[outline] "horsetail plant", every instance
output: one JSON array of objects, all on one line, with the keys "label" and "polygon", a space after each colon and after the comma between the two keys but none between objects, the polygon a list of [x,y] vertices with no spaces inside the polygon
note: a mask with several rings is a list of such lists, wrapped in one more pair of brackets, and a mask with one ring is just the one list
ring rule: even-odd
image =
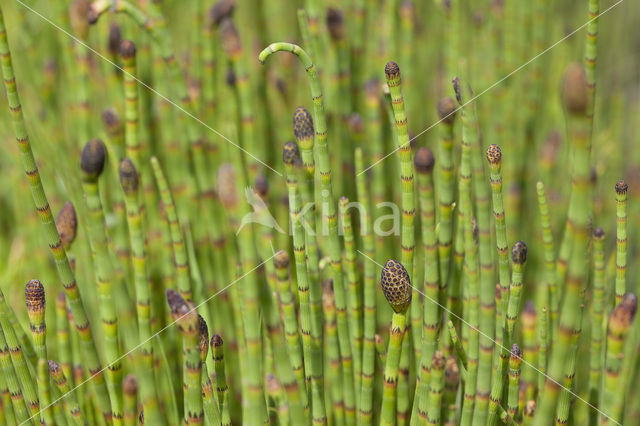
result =
[{"label": "horsetail plant", "polygon": [[136,298],[136,305],[139,339],[141,343],[141,355],[139,360],[142,371],[140,383],[140,391],[142,404],[146,411],[148,420],[162,425],[163,421],[159,415],[155,379],[153,372],[153,351],[150,315],[151,306],[150,293],[147,268],[146,239],[144,228],[144,218],[139,199],[140,190],[139,185],[140,179],[136,168],[132,161],[127,157],[120,164],[119,168],[120,182],[125,198],[129,231]]},{"label": "horsetail plant", "polygon": [[231,424],[228,400],[228,387],[226,379],[226,375],[224,361],[224,342],[221,336],[217,334],[214,334],[211,339],[210,344],[212,357],[214,364],[216,383],[216,391],[221,414],[221,424],[226,426]]},{"label": "horsetail plant", "polygon": [[0,9],[0,54],[2,58],[2,68],[5,88],[9,104],[15,136],[20,151],[20,155],[24,171],[28,179],[35,207],[44,229],[48,244],[55,261],[58,272],[66,292],[70,307],[73,313],[76,327],[83,345],[87,368],[95,374],[92,383],[104,418],[108,422],[111,417],[109,398],[105,386],[104,379],[91,329],[84,306],[80,298],[74,274],[71,270],[65,249],[60,239],[43,186],[39,171],[33,153],[27,132],[15,78],[12,61],[4,20],[4,14]]},{"label": "horsetail plant", "polygon": [[[310,292],[305,253],[305,240],[301,214],[302,206],[298,180],[300,161],[300,156],[297,144],[288,141],[283,147],[283,162],[285,166],[289,196],[290,221],[292,226],[293,238],[293,246],[296,268],[300,309],[300,328],[302,336],[302,342],[305,364],[305,376],[307,385],[305,388],[311,397],[311,407],[317,411],[312,411],[312,418],[320,420],[324,417],[324,403],[321,398],[321,388],[317,379],[318,365],[312,356],[311,325],[311,310],[309,300]],[[350,396],[353,398],[353,391]]]},{"label": "horsetail plant", "polygon": [[[0,424],[101,425],[170,424],[397,425],[636,424],[639,417],[636,305],[636,206],[637,156],[632,145],[638,100],[628,93],[637,83],[632,67],[618,58],[634,46],[624,35],[629,19],[613,23],[597,0],[584,0],[581,7],[549,7],[548,1],[466,4],[460,0],[435,2],[355,0],[346,6],[333,1],[275,2],[197,1],[185,7],[180,2],[77,0],[70,2],[21,2],[0,12],[0,60],[10,112],[0,119],[6,141],[12,128],[18,145],[5,145],[1,156],[0,221]],[[589,12],[586,43],[555,42],[580,10]],[[583,59],[567,68],[557,105],[556,74],[570,56]],[[259,66],[276,51],[286,51],[275,69]],[[43,281],[56,306],[45,314],[44,287],[33,276]],[[597,55],[597,37],[615,46]],[[290,136],[282,163],[276,154]],[[381,291],[377,290],[376,268],[382,268]],[[393,310],[379,307],[385,295]],[[256,46],[269,46],[252,60]],[[596,84],[607,92],[596,100]],[[29,191],[36,209],[24,202]],[[639,6],[625,5],[630,17]],[[292,43],[269,43],[284,36]],[[470,86],[485,88],[474,96]]]},{"label": "horsetail plant", "polygon": [[[91,139],[85,146],[81,154],[80,167],[82,171],[82,184],[85,195],[90,225],[90,240],[94,256],[96,281],[101,301],[100,305],[106,355],[109,363],[107,369],[107,385],[109,392],[114,423],[121,424],[122,420],[122,397],[120,385],[122,378],[121,363],[119,359],[118,326],[118,319],[114,297],[114,282],[115,276],[107,246],[107,238],[104,228],[105,221],[100,197],[98,180],[103,171],[107,153],[103,142],[98,139]],[[127,301],[119,300],[124,304],[126,309]]]},{"label": "horsetail plant", "polygon": [[406,327],[406,314],[412,299],[412,293],[410,277],[405,267],[395,260],[391,259],[386,262],[381,274],[381,287],[384,295],[394,312],[390,328],[390,338],[387,351],[384,373],[383,404],[380,416],[380,423],[386,425],[395,424],[395,411],[397,392],[398,369],[401,349]]},{"label": "horsetail plant", "polygon": [[49,385],[49,375],[47,358],[46,339],[45,308],[46,304],[44,287],[39,280],[30,280],[25,287],[25,300],[29,317],[30,327],[34,342],[36,354],[38,359],[36,370],[38,397],[39,402],[44,408],[40,412],[40,423],[46,425],[53,425],[53,411],[50,406],[51,404],[51,393]]},{"label": "horsetail plant", "polygon": [[626,291],[627,246],[627,197],[628,185],[624,180],[620,180],[615,184],[616,200],[616,221],[617,225],[616,230],[616,267],[615,290],[615,305],[620,303]]},{"label": "horsetail plant", "polygon": [[69,422],[70,424],[83,425],[82,413],[74,394],[71,392],[70,387],[64,372],[60,365],[56,361],[48,360],[48,367],[52,380],[64,398],[64,404]]},{"label": "horsetail plant", "polygon": [[634,319],[637,309],[637,299],[635,295],[631,293],[626,293],[619,304],[614,308],[609,317],[607,333],[607,343],[605,363],[605,369],[606,373],[604,379],[605,386],[603,396],[602,411],[600,419],[602,425],[607,423],[621,421],[622,401],[618,384],[619,382],[624,349],[625,336],[627,335],[630,326]]}]

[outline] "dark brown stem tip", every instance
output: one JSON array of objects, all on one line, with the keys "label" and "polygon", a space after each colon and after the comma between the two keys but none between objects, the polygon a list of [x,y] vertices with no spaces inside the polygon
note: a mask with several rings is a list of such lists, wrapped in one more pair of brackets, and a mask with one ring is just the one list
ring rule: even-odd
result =
[{"label": "dark brown stem tip", "polygon": [[393,62],[394,61],[389,61],[385,66],[385,73],[387,81],[395,80],[399,78],[400,76],[400,69],[397,63]]},{"label": "dark brown stem tip", "polygon": [[138,419],[139,424],[142,425],[144,424],[144,410],[143,408],[140,412]]},{"label": "dark brown stem tip", "polygon": [[435,159],[432,151],[425,147],[420,147],[416,152],[414,158],[414,164],[416,169],[418,173],[425,174],[431,173],[434,167]]},{"label": "dark brown stem tip", "polygon": [[87,37],[89,30],[89,24],[93,24],[97,20],[97,16],[90,4],[89,0],[73,0],[69,6],[69,18],[72,29],[76,36],[79,36],[82,40]]},{"label": "dark brown stem tip", "polygon": [[290,263],[290,259],[289,255],[286,251],[282,250],[280,250],[275,254],[274,259],[274,264],[277,269],[283,268],[281,269],[288,268],[288,267]]},{"label": "dark brown stem tip", "polygon": [[100,14],[94,9],[90,7],[86,15],[87,23],[90,25],[94,25],[98,20],[100,16]]},{"label": "dark brown stem tip", "polygon": [[598,226],[594,229],[593,233],[593,237],[596,239],[601,240],[605,238],[605,233],[603,229],[599,226]]},{"label": "dark brown stem tip", "polygon": [[409,275],[404,266],[396,260],[391,259],[386,262],[381,273],[381,287],[385,297],[393,309],[397,313],[405,313],[410,304],[412,295],[410,279]]},{"label": "dark brown stem tip", "polygon": [[73,205],[69,200],[62,207],[56,218],[56,225],[59,235],[64,247],[67,248],[72,244],[75,239],[77,232],[77,217],[75,209]]},{"label": "dark brown stem tip", "polygon": [[283,161],[286,166],[293,166],[299,159],[299,151],[298,146],[294,141],[286,142],[283,148]]},{"label": "dark brown stem tip", "polygon": [[339,41],[345,38],[345,32],[344,19],[342,11],[332,8],[328,8],[327,11],[326,21],[330,36],[333,41]]},{"label": "dark brown stem tip", "polygon": [[224,342],[223,343],[223,338],[218,334],[214,334],[211,339],[211,341],[210,343],[212,348],[218,348],[223,346]]},{"label": "dark brown stem tip", "polygon": [[120,164],[119,169],[119,176],[121,185],[125,194],[129,195],[134,194],[138,190],[139,182],[139,178],[138,173],[134,164],[129,158],[125,158]]},{"label": "dark brown stem tip", "polygon": [[438,102],[437,109],[440,120],[448,124],[453,124],[455,120],[456,112],[456,106],[455,102],[452,98],[447,96],[443,98]]},{"label": "dark brown stem tip", "polygon": [[518,344],[514,343],[512,346],[511,350],[510,355],[512,359],[521,359],[522,357],[522,351]]},{"label": "dark brown stem tip", "polygon": [[121,44],[122,40],[121,28],[116,22],[112,22],[109,27],[108,44],[108,49],[111,55],[115,56],[117,54]]},{"label": "dark brown stem tip", "polygon": [[514,244],[511,252],[512,256],[512,263],[521,265],[525,263],[527,258],[527,245],[523,241],[519,241]]},{"label": "dark brown stem tip", "polygon": [[198,324],[199,328],[200,346],[201,358],[205,359],[208,353],[209,341],[209,334],[208,327],[206,322],[202,316],[198,314]]},{"label": "dark brown stem tip", "polygon": [[269,193],[269,184],[267,178],[262,174],[257,174],[254,183],[254,191],[264,200],[266,199]]},{"label": "dark brown stem tip", "polygon": [[609,331],[615,335],[624,334],[633,321],[637,310],[637,297],[632,293],[626,293],[623,297],[622,301],[614,308],[610,315],[609,324]]},{"label": "dark brown stem tip", "polygon": [[296,139],[300,140],[313,138],[314,134],[314,130],[312,116],[306,108],[300,106],[296,108],[293,117],[293,132]]},{"label": "dark brown stem tip", "polygon": [[445,356],[443,352],[439,350],[436,350],[432,358],[431,362],[431,366],[433,369],[440,370],[444,369],[446,362]]},{"label": "dark brown stem tip", "polygon": [[209,13],[209,17],[211,21],[214,25],[219,25],[223,19],[230,18],[235,8],[236,0],[220,0],[210,9]]},{"label": "dark brown stem tip", "polygon": [[323,308],[326,310],[331,309],[335,309],[334,304],[335,306],[335,297],[333,285],[333,280],[334,279],[330,278],[323,283],[323,291],[322,298]]},{"label": "dark brown stem tip", "polygon": [[86,178],[91,179],[97,179],[103,171],[107,153],[104,143],[99,138],[94,138],[87,142],[81,154],[80,166]]},{"label": "dark brown stem tip", "polygon": [[166,296],[168,304],[172,313],[178,312],[183,306],[186,307],[186,303],[182,296],[174,290],[170,289],[166,289]]},{"label": "dark brown stem tip", "polygon": [[457,102],[461,105],[463,104],[462,96],[459,77],[454,77],[452,80],[453,87]]},{"label": "dark brown stem tip", "polygon": [[445,381],[450,385],[457,385],[459,380],[460,375],[460,371],[455,357],[452,355],[447,358],[446,362],[445,371]]},{"label": "dark brown stem tip", "polygon": [[52,360],[49,360],[48,363],[49,370],[52,375],[54,378],[59,375],[62,371],[59,364],[56,362]]},{"label": "dark brown stem tip", "polygon": [[521,319],[524,328],[535,328],[536,324],[537,317],[537,313],[534,304],[531,300],[527,300],[524,307],[522,312]]},{"label": "dark brown stem tip", "polygon": [[135,58],[136,54],[136,47],[133,41],[129,40],[123,40],[120,45],[119,48],[119,52],[122,58],[126,60],[132,59]]},{"label": "dark brown stem tip", "polygon": [[111,133],[120,127],[121,123],[120,119],[116,111],[110,108],[105,108],[102,113],[102,120],[108,131]]},{"label": "dark brown stem tip", "polygon": [[222,44],[223,49],[228,56],[235,57],[241,52],[242,48],[240,37],[238,33],[237,28],[233,22],[230,18],[226,18],[221,21],[220,27],[220,37]]},{"label": "dark brown stem tip", "polygon": [[126,395],[132,396],[136,395],[136,394],[138,390],[138,381],[135,375],[133,374],[129,374],[124,378],[123,383],[123,390]]},{"label": "dark brown stem tip", "polygon": [[616,184],[615,186],[615,190],[617,194],[622,195],[626,194],[626,193],[628,189],[628,184],[623,180],[619,180]]},{"label": "dark brown stem tip", "polygon": [[487,149],[486,153],[486,157],[489,163],[489,164],[496,165],[501,163],[501,150],[499,146],[495,144],[491,144]]},{"label": "dark brown stem tip", "polygon": [[574,114],[585,114],[588,106],[588,89],[586,76],[583,65],[577,63],[572,63],[567,68],[563,77],[562,96],[564,104],[568,111]]},{"label": "dark brown stem tip", "polygon": [[535,400],[528,400],[525,405],[524,410],[524,415],[527,417],[533,417],[535,414],[536,409],[537,405]]},{"label": "dark brown stem tip", "polygon": [[43,284],[38,280],[30,280],[25,287],[25,298],[27,310],[30,312],[34,312],[39,311],[45,308],[45,290]]}]

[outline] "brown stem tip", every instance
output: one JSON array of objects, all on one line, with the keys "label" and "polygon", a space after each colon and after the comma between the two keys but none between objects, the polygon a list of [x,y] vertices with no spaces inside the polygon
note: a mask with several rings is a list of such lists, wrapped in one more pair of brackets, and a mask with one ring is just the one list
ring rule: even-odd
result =
[{"label": "brown stem tip", "polygon": [[214,25],[219,25],[223,19],[230,18],[235,8],[236,0],[220,0],[210,9],[209,13],[209,17],[211,21]]},{"label": "brown stem tip", "polygon": [[25,287],[25,298],[27,310],[30,312],[34,312],[39,311],[45,308],[45,290],[43,284],[38,280],[30,280]]},{"label": "brown stem tip", "polygon": [[426,174],[430,173],[433,169],[435,161],[433,153],[431,150],[425,147],[420,147],[416,152],[414,157],[414,161],[415,167],[418,173]]},{"label": "brown stem tip", "polygon": [[511,359],[515,359],[514,360],[523,358],[522,357],[522,351],[518,344],[514,343],[512,346],[510,354]]},{"label": "brown stem tip", "polygon": [[121,28],[117,23],[113,22],[109,26],[108,45],[108,49],[111,55],[114,56],[118,53],[122,40]]},{"label": "brown stem tip", "polygon": [[134,396],[137,394],[138,388],[138,381],[135,375],[133,374],[129,374],[124,378],[123,383],[123,390],[125,394],[130,396]]},{"label": "brown stem tip", "polygon": [[628,185],[624,180],[620,180],[616,183],[615,188],[615,190],[617,194],[621,195],[626,194],[626,193],[628,189]]},{"label": "brown stem tip", "polygon": [[493,165],[499,164],[501,161],[501,150],[499,146],[495,144],[491,144],[487,149],[486,153],[486,157],[489,163]]},{"label": "brown stem tip", "polygon": [[393,62],[394,61],[389,61],[385,66],[385,74],[388,82],[391,80],[399,79],[400,77],[400,69],[397,63]]},{"label": "brown stem tip", "polygon": [[574,114],[585,114],[588,104],[588,89],[586,75],[583,66],[578,63],[572,63],[567,68],[564,74],[562,89],[562,96],[564,104],[568,111]]},{"label": "brown stem tip", "polygon": [[139,180],[138,173],[133,163],[130,158],[125,158],[120,164],[119,168],[119,172],[120,182],[122,187],[125,194],[130,195],[134,193],[138,190]]},{"label": "brown stem tip", "polygon": [[431,363],[432,368],[439,370],[443,369],[445,367],[446,361],[445,357],[443,352],[439,350],[436,350],[432,358]]},{"label": "brown stem tip", "polygon": [[209,334],[208,327],[206,322],[202,316],[198,314],[198,321],[200,341],[200,351],[202,360],[205,361],[208,353],[209,339]]},{"label": "brown stem tip", "polygon": [[99,138],[94,138],[87,142],[81,154],[80,166],[84,174],[85,178],[92,180],[97,179],[103,171],[107,153],[104,143]]},{"label": "brown stem tip", "polygon": [[119,47],[119,51],[120,55],[123,59],[127,60],[135,58],[136,54],[136,47],[133,41],[129,40],[123,40],[120,45]]},{"label": "brown stem tip", "polygon": [[236,27],[234,23],[228,17],[222,20],[220,27],[220,37],[222,44],[222,46],[226,54],[231,57],[237,57],[241,53],[242,47],[240,37]]},{"label": "brown stem tip", "polygon": [[102,120],[109,133],[112,134],[119,129],[121,125],[121,121],[119,116],[117,115],[116,111],[110,108],[105,108],[102,113]]},{"label": "brown stem tip", "polygon": [[258,174],[255,179],[254,184],[254,192],[257,193],[264,201],[268,197],[269,191],[269,184],[267,178],[262,174]]},{"label": "brown stem tip", "polygon": [[345,36],[345,32],[344,19],[342,11],[332,8],[328,8],[327,11],[326,21],[330,36],[333,41],[338,41],[343,40]]},{"label": "brown stem tip", "polygon": [[512,256],[512,262],[515,264],[519,264],[521,265],[525,263],[527,258],[527,245],[523,241],[519,241],[514,244],[511,252]]},{"label": "brown stem tip", "polygon": [[452,80],[453,87],[457,102],[461,105],[463,104],[462,95],[460,85],[460,81],[459,77],[454,77]]},{"label": "brown stem tip", "polygon": [[598,226],[594,229],[593,233],[593,237],[596,239],[601,240],[605,238],[605,233],[603,229],[599,226]]},{"label": "brown stem tip", "polygon": [[314,130],[312,116],[306,108],[300,106],[296,108],[293,117],[293,132],[296,139],[299,140],[313,138],[314,134]]},{"label": "brown stem tip", "polygon": [[290,263],[290,258],[287,252],[283,250],[280,250],[275,254],[274,259],[274,264],[276,268],[288,268],[288,267]]},{"label": "brown stem tip", "polygon": [[446,383],[450,386],[457,386],[460,376],[460,371],[455,357],[452,355],[447,358],[446,362],[445,375],[445,379]]},{"label": "brown stem tip", "polygon": [[448,124],[453,124],[455,120],[456,112],[456,108],[455,101],[450,97],[445,97],[440,100],[437,106],[437,109],[440,120]]},{"label": "brown stem tip", "polygon": [[212,348],[218,348],[223,346],[224,342],[223,343],[223,338],[218,334],[214,334],[211,339],[211,341],[210,343]]},{"label": "brown stem tip", "polygon": [[77,217],[75,209],[73,205],[69,200],[62,207],[56,219],[56,225],[59,235],[64,247],[67,248],[72,244],[75,239],[77,232]]},{"label": "brown stem tip", "polygon": [[609,321],[609,331],[615,335],[624,334],[633,321],[637,310],[637,297],[632,293],[626,293],[621,301],[614,309],[611,313]]},{"label": "brown stem tip", "polygon": [[294,165],[299,159],[299,152],[297,144],[292,141],[290,141],[284,144],[283,151],[283,161],[285,165],[290,166]]},{"label": "brown stem tip", "polygon": [[381,287],[385,297],[393,309],[397,313],[404,313],[410,304],[412,295],[410,279],[409,275],[404,266],[396,260],[391,259],[386,262],[381,273]]},{"label": "brown stem tip", "polygon": [[531,300],[527,300],[524,307],[522,312],[521,317],[522,324],[524,329],[535,329],[536,325],[537,317],[537,313],[534,305]]}]

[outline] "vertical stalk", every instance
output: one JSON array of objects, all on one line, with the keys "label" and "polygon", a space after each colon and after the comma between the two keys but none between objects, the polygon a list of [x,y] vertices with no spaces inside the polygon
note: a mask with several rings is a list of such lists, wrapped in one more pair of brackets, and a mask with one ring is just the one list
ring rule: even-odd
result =
[{"label": "vertical stalk", "polygon": [[8,42],[3,13],[0,10],[0,55],[2,59],[2,71],[15,135],[18,145],[23,168],[27,176],[35,207],[44,229],[44,234],[55,261],[58,274],[66,292],[69,304],[74,316],[74,321],[82,343],[87,369],[93,372],[94,376],[92,382],[104,418],[108,422],[111,417],[109,397],[105,385],[100,364],[89,321],[79,294],[78,288],[65,251],[57,231],[31,146],[27,132],[16,84],[15,76]]},{"label": "vertical stalk", "polygon": [[146,241],[146,234],[143,228],[144,222],[144,215],[140,200],[139,175],[133,162],[127,157],[120,164],[119,171],[120,181],[125,198],[134,276],[139,339],[141,343],[139,364],[141,380],[140,385],[141,399],[147,420],[154,424],[165,424],[159,411],[155,379],[153,372],[153,346],[151,341],[152,335],[150,317],[150,289],[147,266]]},{"label": "vertical stalk", "polygon": [[69,423],[79,426],[85,424],[85,419],[83,419],[82,412],[74,394],[72,393],[68,382],[64,372],[60,365],[54,361],[48,361],[48,367],[52,381],[57,387],[64,398],[64,405],[70,421]]},{"label": "vertical stalk", "polygon": [[616,200],[616,267],[615,290],[615,305],[620,303],[626,291],[627,248],[627,195],[628,185],[624,180],[620,180],[615,184]]},{"label": "vertical stalk", "polygon": [[89,231],[89,237],[94,261],[96,282],[100,299],[100,311],[102,323],[105,354],[108,362],[107,374],[107,387],[110,395],[111,407],[114,424],[120,425],[122,421],[122,395],[121,391],[122,371],[119,359],[118,326],[118,319],[115,306],[113,291],[114,280],[115,276],[107,243],[107,237],[105,231],[105,220],[100,197],[98,180],[103,170],[106,157],[106,150],[102,141],[98,139],[91,139],[85,146],[82,152],[80,164],[82,172],[82,184],[88,211]]},{"label": "vertical stalk", "polygon": [[394,311],[390,328],[390,338],[387,351],[384,373],[384,382],[382,406],[380,417],[380,425],[396,425],[396,417],[395,413],[397,396],[398,368],[400,361],[402,343],[406,327],[406,313],[412,298],[412,293],[410,277],[404,266],[391,258],[384,266],[381,275],[381,286],[385,297]]},{"label": "vertical stalk", "polygon": [[[605,235],[604,230],[600,227],[596,227],[592,233],[593,243],[593,297],[591,311],[590,369],[589,380],[589,402],[594,405],[598,405],[600,400],[602,379],[601,375],[603,362],[603,343],[605,331],[604,328],[605,296],[606,283],[605,260],[604,243]],[[596,423],[598,413],[593,410],[589,412],[591,425]]]}]

